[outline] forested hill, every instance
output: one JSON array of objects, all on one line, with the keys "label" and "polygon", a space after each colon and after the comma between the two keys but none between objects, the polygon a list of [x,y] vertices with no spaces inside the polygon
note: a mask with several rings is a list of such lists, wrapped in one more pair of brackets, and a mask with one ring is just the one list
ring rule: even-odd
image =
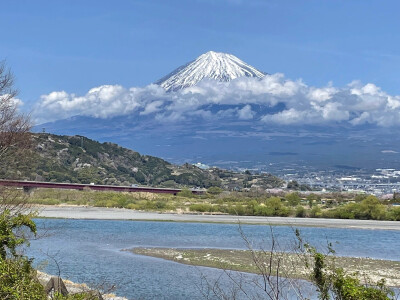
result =
[{"label": "forested hill", "polygon": [[201,187],[220,186],[226,188],[236,188],[251,187],[252,185],[263,188],[282,186],[283,181],[276,177],[268,174],[258,175],[244,174],[213,168],[204,170],[189,164],[178,166],[156,157],[140,154],[112,143],[102,143],[80,136],[62,136],[43,133],[33,135],[33,145],[32,162],[19,168],[18,173],[13,170],[1,170],[0,177],[5,178],[13,178],[44,181],[105,184],[118,185],[127,185],[134,184],[173,187],[185,186],[192,187]]}]

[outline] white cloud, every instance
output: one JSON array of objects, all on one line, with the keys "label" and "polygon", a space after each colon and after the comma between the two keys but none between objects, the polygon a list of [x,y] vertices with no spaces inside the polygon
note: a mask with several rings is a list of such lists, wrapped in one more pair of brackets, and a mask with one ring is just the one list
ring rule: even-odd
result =
[{"label": "white cloud", "polygon": [[293,108],[286,110],[275,114],[267,115],[266,115],[261,118],[262,121],[268,123],[277,123],[281,124],[286,125],[301,123],[307,124],[314,123],[318,123],[316,122],[320,120],[317,120],[319,116],[315,112],[307,111],[299,111]]},{"label": "white cloud", "polygon": [[333,87],[329,86],[330,87],[320,88],[310,88],[310,90],[308,94],[308,98],[315,101],[322,102],[331,99],[333,95],[337,92],[337,89]]},{"label": "white cloud", "polygon": [[[355,126],[367,123],[382,126],[400,125],[400,95],[390,95],[377,86],[371,83],[363,84],[355,80],[343,88],[335,87],[330,83],[324,87],[316,87],[308,86],[301,80],[290,80],[278,73],[259,79],[243,77],[229,82],[216,82],[212,80],[204,80],[197,85],[180,91],[168,93],[157,85],[152,84],[144,87],[133,87],[128,89],[118,85],[105,85],[91,89],[85,95],[79,96],[62,91],[57,91],[41,96],[35,108],[34,113],[37,123],[41,123],[69,117],[76,115],[82,115],[103,118],[132,114],[152,116],[156,120],[162,122],[177,122],[197,117],[207,119],[237,118],[239,120],[253,120],[253,122],[281,124],[285,125],[298,124],[318,124],[346,122]],[[269,109],[282,102],[284,108],[279,111]],[[217,109],[210,109],[217,105]]]},{"label": "white cloud", "polygon": [[381,153],[388,154],[397,154],[400,153],[394,150],[382,150]]},{"label": "white cloud", "polygon": [[322,109],[322,115],[323,119],[328,120],[337,121],[341,121],[348,120],[349,118],[349,112],[341,108],[344,106],[340,103],[337,103],[333,102],[334,103],[329,103],[325,105]]},{"label": "white cloud", "polygon": [[243,109],[238,110],[238,115],[239,119],[244,120],[254,119],[253,118],[255,114],[255,113],[252,109],[250,105],[247,105],[242,108]]},{"label": "white cloud", "polygon": [[158,101],[151,102],[146,105],[145,109],[141,112],[140,113],[141,115],[145,115],[153,113],[161,110],[161,106],[163,103],[163,101],[157,100]]}]

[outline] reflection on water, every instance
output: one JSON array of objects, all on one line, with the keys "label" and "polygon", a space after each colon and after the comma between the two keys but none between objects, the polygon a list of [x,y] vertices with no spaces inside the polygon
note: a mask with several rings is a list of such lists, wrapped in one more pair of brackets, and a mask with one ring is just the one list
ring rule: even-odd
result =
[{"label": "reflection on water", "polygon": [[[211,280],[219,278],[222,271],[208,268],[193,267],[159,259],[137,255],[121,250],[135,247],[222,248],[245,249],[245,244],[239,233],[239,226],[230,224],[216,224],[128,221],[37,219],[39,234],[46,233],[44,238],[32,241],[27,255],[35,258],[36,265],[43,261],[49,261],[45,271],[54,274],[58,273],[56,267],[45,253],[55,256],[60,266],[62,276],[77,282],[85,282],[96,286],[117,284],[117,293],[130,299],[203,299],[201,292],[202,288],[201,273]],[[398,251],[400,247],[400,232],[394,231],[321,228],[301,228],[302,236],[313,245],[322,248],[328,241],[333,242],[338,255],[365,257],[394,260],[399,260]],[[268,249],[271,229],[267,226],[241,225],[245,235],[258,246]],[[294,239],[293,229],[287,226],[277,226],[272,229],[276,237],[283,246],[292,244]],[[225,277],[221,284],[228,284]]]}]

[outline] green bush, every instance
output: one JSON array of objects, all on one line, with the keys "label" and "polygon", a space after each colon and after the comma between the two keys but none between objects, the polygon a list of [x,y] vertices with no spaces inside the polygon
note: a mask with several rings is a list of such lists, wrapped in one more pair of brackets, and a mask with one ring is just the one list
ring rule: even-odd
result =
[{"label": "green bush", "polygon": [[300,218],[306,217],[306,209],[302,206],[297,206],[296,209],[296,217],[302,217]]},{"label": "green bush", "polygon": [[230,208],[228,212],[229,214],[234,215],[246,215],[246,211],[247,211],[245,207],[244,206],[240,204],[237,204],[233,206],[230,206]]},{"label": "green bush", "polygon": [[319,206],[315,206],[311,209],[310,213],[310,217],[314,218],[318,218],[322,217],[322,212],[320,207]]},{"label": "green bush", "polygon": [[385,219],[386,214],[385,207],[375,196],[368,196],[368,197],[361,201],[360,205],[359,206],[359,213],[358,217],[361,219],[370,219],[381,220]]},{"label": "green bush", "polygon": [[267,199],[266,204],[265,202],[266,208],[261,209],[263,210],[265,214],[263,215],[276,216],[288,216],[290,213],[290,209],[284,205],[279,197],[272,197]]},{"label": "green bush", "polygon": [[218,194],[222,193],[223,190],[219,187],[213,186],[207,189],[207,193],[214,195],[218,195]]},{"label": "green bush", "polygon": [[386,207],[374,196],[367,196],[365,199],[358,203],[349,203],[335,209],[334,208],[331,217],[335,218],[350,219],[366,219],[383,220],[388,218],[386,211]]},{"label": "green bush", "polygon": [[265,206],[261,206],[261,205],[256,207],[255,215],[260,216],[279,216],[279,212],[277,215],[277,211],[273,210],[271,207]]},{"label": "green bush", "polygon": [[252,200],[248,202],[247,207],[247,211],[249,215],[253,215],[257,214],[257,209],[258,211],[259,206],[258,202],[256,200]]},{"label": "green bush", "polygon": [[294,207],[295,206],[299,205],[300,203],[301,198],[300,197],[298,193],[294,192],[294,193],[287,194],[285,197],[288,202],[289,205]]},{"label": "green bush", "polygon": [[400,221],[400,207],[392,207],[388,212],[388,219],[396,221]]},{"label": "green bush", "polygon": [[127,209],[131,209],[135,210],[139,209],[139,206],[137,204],[131,203],[126,206]]},{"label": "green bush", "polygon": [[160,201],[156,201],[154,205],[156,209],[165,209],[167,206],[167,202],[165,201],[158,200]]},{"label": "green bush", "polygon": [[0,258],[0,299],[6,299],[23,300],[27,299],[34,300],[41,300],[46,299],[46,297],[43,286],[39,282],[36,277],[36,271],[32,267],[30,261],[25,258],[20,258],[6,259]]},{"label": "green bush", "polygon": [[[394,292],[386,286],[385,281],[381,280],[377,282],[373,282],[366,276],[363,278],[366,283],[361,283],[357,276],[359,274],[346,274],[343,269],[335,266],[335,257],[330,255],[336,254],[330,243],[328,244],[327,255],[317,251],[316,248],[307,243],[304,243],[300,235],[300,232],[296,229],[295,233],[298,240],[298,249],[305,249],[304,253],[312,260],[310,262],[306,259],[305,264],[306,268],[311,267],[310,279],[316,287],[318,299],[325,300],[335,299],[339,300],[394,300],[395,296]],[[326,259],[330,256],[331,260]]]},{"label": "green bush", "polygon": [[188,189],[182,189],[177,195],[181,197],[189,198],[193,198],[196,196]]},{"label": "green bush", "polygon": [[209,204],[191,204],[189,208],[190,211],[205,212],[214,212],[214,208],[213,205]]},{"label": "green bush", "polygon": [[357,204],[349,203],[351,204],[349,204],[339,207],[338,208],[326,211],[323,212],[323,217],[330,218],[349,219],[354,219],[355,217],[355,211],[357,211],[356,206],[357,208]]}]

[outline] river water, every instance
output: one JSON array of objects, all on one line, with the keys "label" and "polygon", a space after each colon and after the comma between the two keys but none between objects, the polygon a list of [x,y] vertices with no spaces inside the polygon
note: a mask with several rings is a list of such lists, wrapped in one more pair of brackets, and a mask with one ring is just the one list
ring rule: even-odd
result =
[{"label": "river water", "polygon": [[[246,249],[246,245],[241,236],[238,225],[228,224],[156,222],[143,221],[82,220],[60,219],[36,219],[40,238],[31,241],[31,245],[27,250],[27,255],[33,258],[36,266],[51,274],[58,274],[58,268],[53,259],[57,261],[62,276],[76,282],[83,282],[96,286],[108,287],[115,283],[116,287],[115,294],[132,299],[204,299],[204,280],[200,279],[203,275],[211,282],[219,278],[224,271],[214,269],[190,266],[155,258],[137,255],[121,250],[137,247],[213,248]],[[322,251],[329,240],[332,244],[338,255],[346,256],[367,257],[390,260],[400,260],[400,231],[304,227],[299,228],[304,239]],[[271,230],[270,226],[252,225],[242,225],[241,228],[247,238],[257,247],[268,249],[271,239]],[[294,240],[294,229],[287,226],[276,226],[271,229],[283,250],[288,249]],[[221,277],[221,285],[229,289],[229,280]]]}]

